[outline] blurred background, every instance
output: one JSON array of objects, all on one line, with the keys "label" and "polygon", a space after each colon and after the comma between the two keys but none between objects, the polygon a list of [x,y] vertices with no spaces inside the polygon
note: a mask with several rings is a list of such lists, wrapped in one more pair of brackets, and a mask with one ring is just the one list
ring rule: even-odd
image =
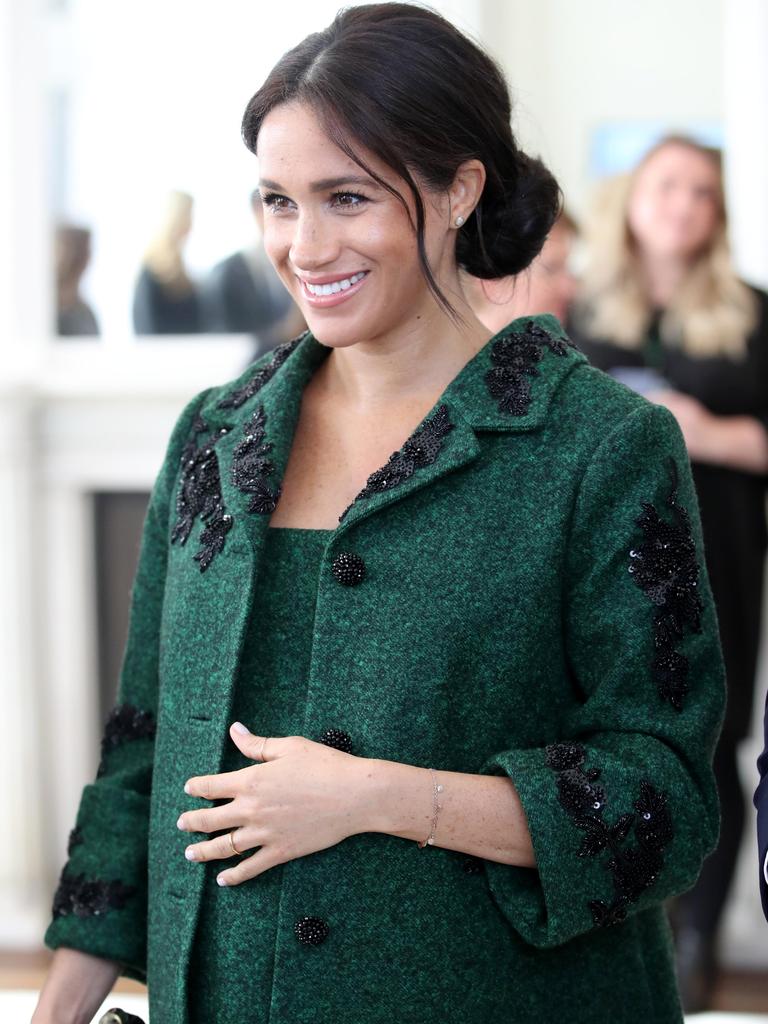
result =
[{"label": "blurred background", "polygon": [[[0,777],[5,779],[6,838],[0,846],[0,986],[35,989],[48,959],[41,940],[82,786],[95,776],[103,720],[114,700],[138,540],[146,499],[176,415],[193,393],[235,376],[257,355],[302,330],[301,319],[260,251],[258,213],[252,202],[257,165],[239,138],[243,107],[278,57],[310,31],[324,27],[337,11],[337,0],[284,0],[275,7],[238,0],[0,0],[0,513],[3,571],[0,580]],[[654,142],[673,132],[722,150],[732,263],[741,280],[768,289],[768,2],[757,0],[457,0],[432,5],[487,46],[509,75],[518,142],[547,162],[560,181],[574,226],[567,273],[577,281],[584,256],[577,229],[604,183],[631,170]],[[743,841],[718,940],[722,965],[711,1007],[768,1012],[768,929],[758,898],[753,794],[768,670],[761,644],[749,736],[738,745],[738,764],[748,807]]]}]

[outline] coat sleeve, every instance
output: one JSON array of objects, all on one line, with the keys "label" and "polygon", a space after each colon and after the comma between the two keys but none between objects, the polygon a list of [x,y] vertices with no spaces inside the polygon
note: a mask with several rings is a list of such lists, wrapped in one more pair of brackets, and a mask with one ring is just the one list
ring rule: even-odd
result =
[{"label": "coat sleeve", "polygon": [[178,418],[167,448],[165,459],[153,488],[144,523],[138,567],[132,589],[128,635],[122,663],[116,704],[108,716],[101,743],[101,758],[95,780],[83,788],[75,824],[69,836],[67,856],[53,900],[51,920],[43,938],[48,948],[69,947],[121,963],[121,974],[146,982],[147,886],[147,846],[156,716],[158,703],[158,673],[160,625],[173,498],[182,452],[192,433],[196,415],[209,391],[204,391],[191,401]]},{"label": "coat sleeve", "polygon": [[574,693],[551,741],[533,749],[508,749],[488,757],[480,772],[508,776],[520,794],[538,863],[535,870],[484,861],[491,894],[513,928],[533,947],[554,947],[595,928],[614,926],[637,912],[691,888],[719,836],[719,803],[711,764],[725,705],[725,675],[713,600],[704,563],[700,517],[686,449],[678,423],[666,408],[646,403],[626,416],[600,443],[582,477],[571,520],[563,584],[563,626],[567,673],[563,681]]}]

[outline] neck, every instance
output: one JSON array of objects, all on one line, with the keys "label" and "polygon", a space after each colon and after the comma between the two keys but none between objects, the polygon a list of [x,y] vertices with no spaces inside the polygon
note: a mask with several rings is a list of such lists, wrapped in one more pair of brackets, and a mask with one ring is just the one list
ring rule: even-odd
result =
[{"label": "neck", "polygon": [[459,287],[443,290],[464,321],[457,326],[430,295],[420,311],[395,329],[370,340],[343,347],[335,347],[317,375],[318,385],[345,405],[364,411],[400,403],[424,402],[431,404],[463,367],[487,342],[493,334],[474,315]]},{"label": "neck", "polygon": [[688,269],[688,261],[682,256],[653,256],[649,254],[643,254],[640,258],[641,275],[646,292],[652,304],[658,306],[664,306],[668,305],[678,288]]},{"label": "neck", "polygon": [[470,283],[473,290],[473,307],[483,323],[496,332],[501,330],[512,321],[521,317],[535,314],[536,310],[532,306],[530,296],[530,276],[526,271],[516,276],[486,281],[475,280]]}]

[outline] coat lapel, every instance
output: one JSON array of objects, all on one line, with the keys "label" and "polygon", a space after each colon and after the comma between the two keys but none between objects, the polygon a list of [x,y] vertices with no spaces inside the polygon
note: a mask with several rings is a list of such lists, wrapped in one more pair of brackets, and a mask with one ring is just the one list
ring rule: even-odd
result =
[{"label": "coat lapel", "polygon": [[[337,534],[477,459],[481,451],[478,434],[489,431],[519,433],[538,429],[544,422],[552,398],[561,380],[585,357],[567,340],[557,319],[549,314],[516,319],[486,343],[450,383],[417,428],[385,465],[375,472],[340,519]],[[217,445],[223,499],[235,520],[232,537],[246,537],[252,563],[249,571],[254,578],[268,526],[288,460],[298,420],[304,388],[330,351],[308,332],[297,341],[277,350],[271,363],[243,378],[225,394],[219,393],[203,414],[212,431],[229,428]]]},{"label": "coat lapel", "polygon": [[364,519],[474,461],[482,454],[478,435],[483,432],[521,433],[538,429],[544,422],[553,395],[560,382],[584,357],[565,336],[558,321],[550,314],[517,319],[488,341],[449,384],[420,425],[398,452],[393,453],[388,464],[372,474],[366,486],[343,514],[338,531],[342,532]]},{"label": "coat lapel", "polygon": [[241,383],[224,393],[218,392],[214,403],[204,410],[203,418],[214,432],[225,426],[230,429],[216,445],[224,504],[235,520],[231,536],[245,539],[249,552],[249,572],[255,578],[271,514],[279,494],[299,416],[303,391],[315,370],[329,353],[329,349],[319,343],[310,334],[304,334],[291,353],[265,383],[234,408],[228,401],[245,389]]}]

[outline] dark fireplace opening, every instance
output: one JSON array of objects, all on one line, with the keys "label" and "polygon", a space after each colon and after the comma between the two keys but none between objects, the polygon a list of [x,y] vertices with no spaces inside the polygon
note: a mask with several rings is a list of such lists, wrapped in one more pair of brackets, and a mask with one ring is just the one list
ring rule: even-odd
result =
[{"label": "dark fireplace opening", "polygon": [[150,494],[143,492],[94,492],[93,497],[93,533],[95,549],[96,605],[96,634],[99,712],[103,724],[115,702],[119,676],[127,634],[131,589],[138,561],[142,529]]}]

